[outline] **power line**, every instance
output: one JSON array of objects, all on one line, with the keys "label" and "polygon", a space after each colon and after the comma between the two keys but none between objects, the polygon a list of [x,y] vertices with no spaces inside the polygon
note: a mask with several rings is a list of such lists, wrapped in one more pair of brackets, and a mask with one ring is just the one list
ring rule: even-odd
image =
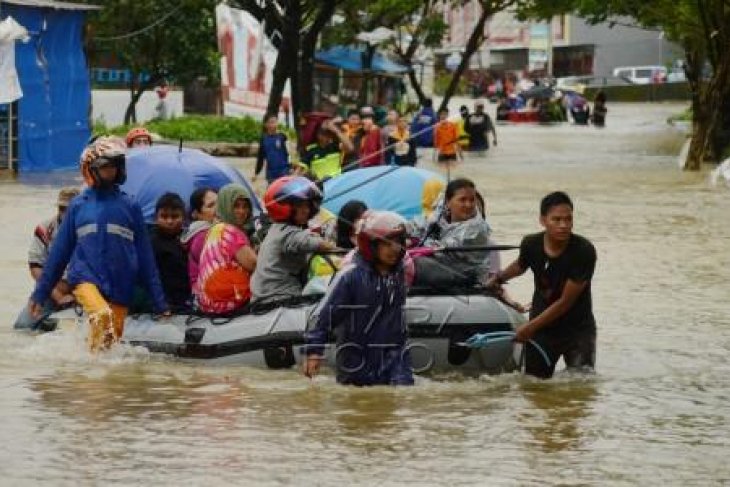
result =
[{"label": "power line", "polygon": [[109,41],[113,41],[131,38],[144,33],[156,27],[164,22],[175,13],[182,8],[182,4],[176,7],[172,10],[153,23],[141,29],[125,34],[117,36],[107,37],[94,37],[95,40],[103,41],[105,42]]}]

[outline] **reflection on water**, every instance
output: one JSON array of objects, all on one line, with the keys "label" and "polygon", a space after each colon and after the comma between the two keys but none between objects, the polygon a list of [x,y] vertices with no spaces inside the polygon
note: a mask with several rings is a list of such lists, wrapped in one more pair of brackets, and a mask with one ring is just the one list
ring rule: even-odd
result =
[{"label": "reflection on water", "polygon": [[[597,399],[598,391],[593,378],[576,376],[568,381],[552,381],[547,383],[535,381],[523,382],[524,397],[529,401],[531,408],[521,414],[527,423],[526,428],[534,437],[534,441],[547,453],[580,448],[583,437],[582,420],[591,414],[593,410],[593,402]],[[539,415],[539,420],[535,422],[530,422],[531,416]]]},{"label": "reflection on water", "polygon": [[[411,390],[338,388],[330,374],[308,382],[296,372],[190,365],[122,345],[96,358],[87,355],[80,335],[27,336],[13,333],[8,328],[31,288],[25,261],[32,225],[52,213],[56,188],[76,177],[73,173],[0,181],[1,248],[0,341],[0,441],[2,485],[327,484],[602,485],[716,485],[729,481],[730,403],[730,316],[727,303],[730,273],[730,193],[724,188],[707,186],[706,175],[677,172],[675,158],[682,141],[675,130],[661,123],[677,106],[611,106],[609,125],[603,132],[581,127],[500,127],[500,146],[483,159],[469,159],[453,174],[473,176],[486,196],[490,222],[500,243],[517,243],[522,235],[537,230],[537,207],[540,197],[556,188],[568,191],[576,202],[576,231],[592,239],[599,251],[594,293],[599,332],[597,375],[585,377],[562,373],[546,383],[512,374],[497,377],[420,379]],[[510,292],[524,301],[531,295],[530,277],[512,282]],[[249,172],[250,162],[235,162]]]}]

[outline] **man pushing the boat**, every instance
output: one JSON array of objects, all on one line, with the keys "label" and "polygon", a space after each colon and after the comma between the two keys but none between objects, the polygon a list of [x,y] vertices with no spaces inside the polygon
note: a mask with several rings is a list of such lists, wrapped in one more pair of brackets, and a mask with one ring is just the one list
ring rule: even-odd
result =
[{"label": "man pushing the boat", "polygon": [[596,341],[596,324],[592,309],[591,284],[596,262],[596,251],[590,241],[572,232],[573,222],[573,204],[568,195],[562,192],[555,192],[543,197],[540,207],[540,222],[545,231],[527,236],[521,241],[519,258],[487,282],[487,287],[498,288],[507,281],[522,274],[528,269],[532,270],[535,285],[529,322],[517,328],[515,340],[524,343],[532,340],[544,350],[550,360],[545,360],[537,347],[525,345],[525,373],[546,379],[553,375],[557,360],[562,356],[568,369],[593,369],[595,365]]},{"label": "man pushing the boat", "polygon": [[50,251],[48,259],[29,303],[31,314],[37,318],[42,312],[42,306],[68,266],[68,282],[73,288],[73,295],[89,317],[88,345],[91,351],[109,347],[121,338],[128,306],[131,302],[138,274],[150,294],[156,312],[169,315],[169,308],[166,302],[140,207],[118,188],[126,180],[125,143],[116,137],[100,137],[85,149],[81,158],[81,169],[88,188],[71,202]]}]

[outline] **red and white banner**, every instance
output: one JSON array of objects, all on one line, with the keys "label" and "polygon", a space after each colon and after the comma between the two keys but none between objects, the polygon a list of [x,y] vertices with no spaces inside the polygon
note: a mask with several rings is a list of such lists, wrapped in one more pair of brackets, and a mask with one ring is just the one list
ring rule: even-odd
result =
[{"label": "red and white banner", "polygon": [[[264,26],[249,13],[220,3],[216,8],[217,33],[219,49],[221,53],[221,78],[224,114],[229,116],[248,115],[259,117],[265,113],[272,83],[272,75],[278,52],[264,32]],[[285,95],[281,105],[288,105],[289,101]]]}]

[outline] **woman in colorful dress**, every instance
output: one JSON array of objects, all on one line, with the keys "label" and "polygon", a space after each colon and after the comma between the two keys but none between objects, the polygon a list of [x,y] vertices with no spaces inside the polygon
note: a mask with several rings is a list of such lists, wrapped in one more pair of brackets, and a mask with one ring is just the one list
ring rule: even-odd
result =
[{"label": "woman in colorful dress", "polygon": [[216,210],[218,222],[209,229],[200,258],[200,264],[197,288],[197,304],[201,311],[211,314],[228,314],[245,305],[250,300],[250,277],[256,267],[257,257],[244,230],[252,215],[252,206],[251,197],[244,187],[236,184],[230,184],[222,187],[218,194]]}]

